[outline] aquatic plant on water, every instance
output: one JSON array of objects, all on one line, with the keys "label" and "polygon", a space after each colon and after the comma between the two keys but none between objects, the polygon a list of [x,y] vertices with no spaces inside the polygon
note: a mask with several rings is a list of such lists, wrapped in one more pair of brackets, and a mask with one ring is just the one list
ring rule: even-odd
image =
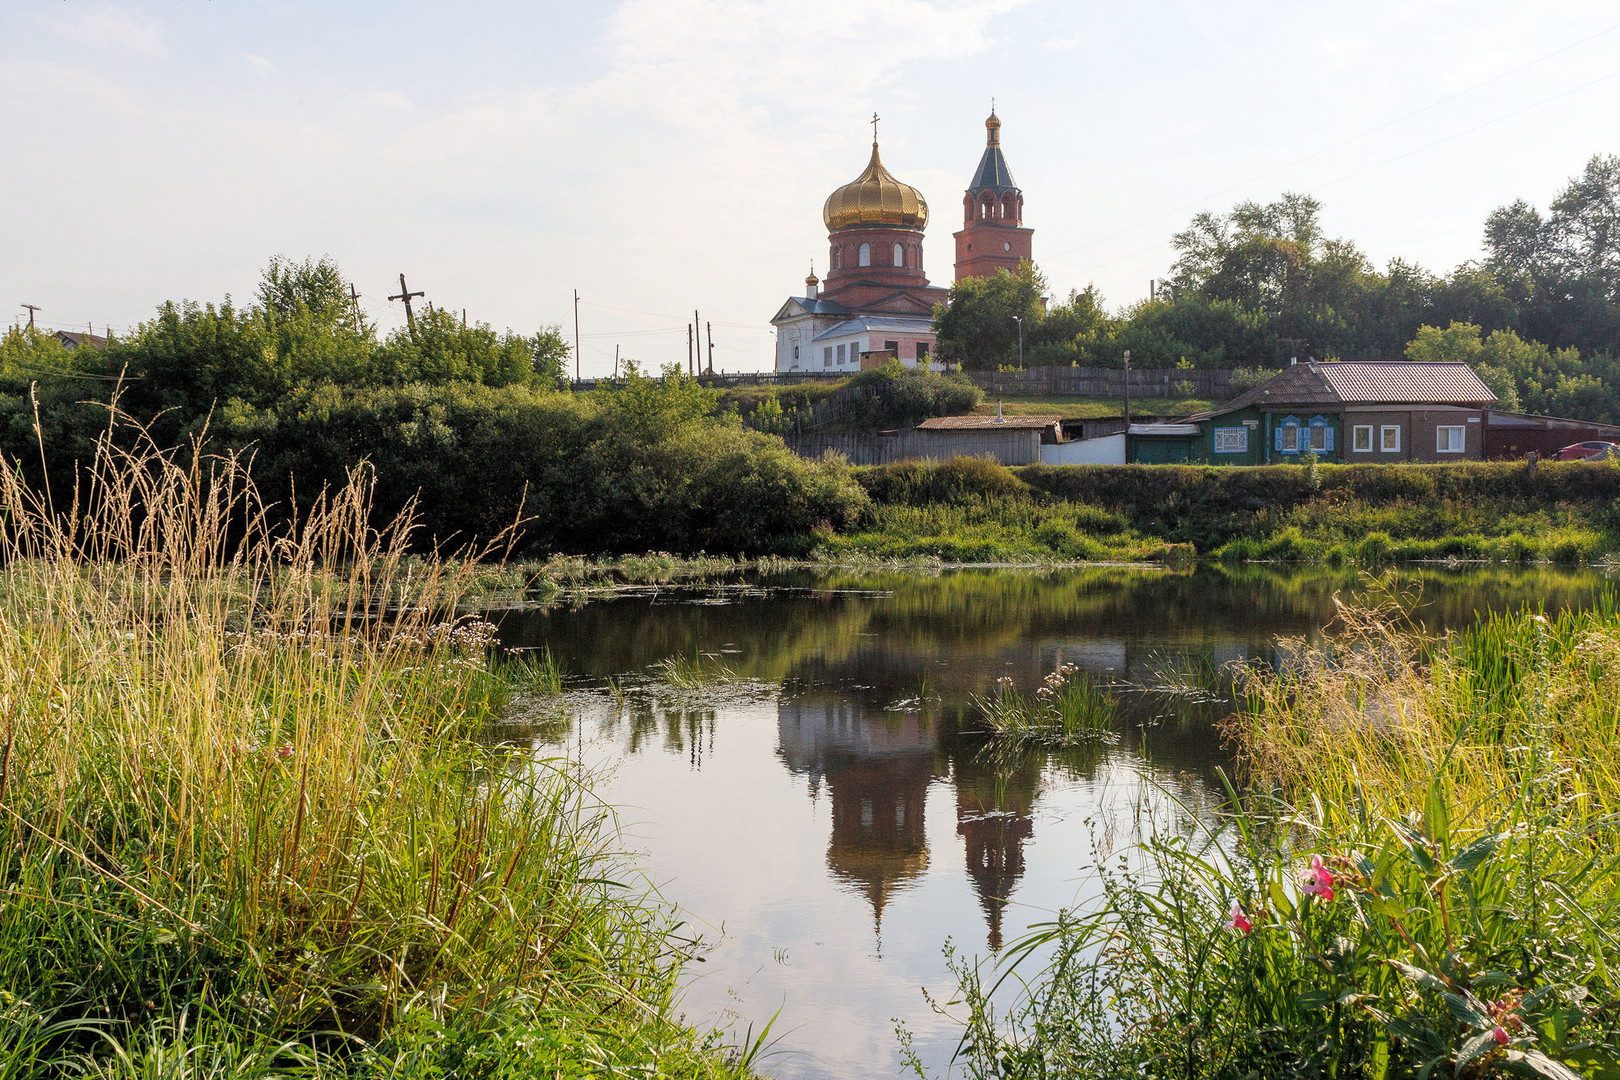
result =
[{"label": "aquatic plant on water", "polygon": [[1001,676],[991,694],[983,696],[974,695],[973,700],[988,731],[995,737],[1039,742],[1057,745],[1106,737],[1112,734],[1117,716],[1117,707],[1110,695],[1077,675],[1077,668],[1071,664],[1063,664],[1045,678],[1032,696],[1021,693],[1010,676]]}]

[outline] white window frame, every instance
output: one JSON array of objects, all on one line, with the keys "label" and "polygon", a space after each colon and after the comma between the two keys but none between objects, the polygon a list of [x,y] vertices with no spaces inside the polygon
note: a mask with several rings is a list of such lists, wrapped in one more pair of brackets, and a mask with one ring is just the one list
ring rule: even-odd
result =
[{"label": "white window frame", "polygon": [[863,243],[859,246],[858,253],[858,267],[869,267],[871,264],[871,247],[870,243]]},{"label": "white window frame", "polygon": [[903,267],[905,263],[905,258],[903,246],[899,243],[893,243],[893,265],[897,267]]},{"label": "white window frame", "polygon": [[[1352,451],[1359,453],[1373,453],[1373,425],[1355,425],[1353,428]],[[1361,444],[1365,436],[1365,445]]]},{"label": "white window frame", "polygon": [[847,346],[844,344],[838,344],[836,348],[837,363],[841,365],[846,363]]},{"label": "white window frame", "polygon": [[1245,426],[1237,427],[1218,427],[1213,430],[1212,448],[1214,454],[1248,454],[1248,442],[1249,428]]},{"label": "white window frame", "polygon": [[824,367],[831,367],[833,364],[833,349],[831,345],[824,347],[823,364]]},{"label": "white window frame", "polygon": [[[1382,425],[1380,429],[1380,441],[1379,445],[1381,453],[1401,453],[1401,427],[1398,423],[1393,425]],[[1393,445],[1390,444],[1390,437],[1393,433]]]},{"label": "white window frame", "polygon": [[[1441,425],[1436,428],[1436,453],[1460,454],[1466,452],[1466,425]],[[1454,448],[1442,445],[1442,433],[1453,432],[1457,433],[1457,444]]]}]

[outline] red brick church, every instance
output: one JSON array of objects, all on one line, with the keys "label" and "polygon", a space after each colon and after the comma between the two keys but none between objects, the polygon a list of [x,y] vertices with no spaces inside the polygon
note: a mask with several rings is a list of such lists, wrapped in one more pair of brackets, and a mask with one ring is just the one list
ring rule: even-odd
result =
[{"label": "red brick church", "polygon": [[[829,233],[828,267],[824,281],[810,273],[803,296],[790,297],[771,321],[777,332],[776,371],[858,371],[862,353],[891,351],[909,367],[928,362],[936,341],[931,326],[933,307],[947,297],[945,288],[930,285],[924,271],[923,240],[928,218],[928,206],[920,191],[896,179],[883,165],[875,136],[870,160],[859,178],[835,190],[824,204],[823,219]],[[1032,258],[1032,231],[1022,224],[1023,197],[1010,173],[1000,145],[1001,122],[993,110],[986,122],[987,144],[964,198],[964,226],[956,235],[955,281],[991,275],[1002,269],[1015,270],[1020,260]]]}]

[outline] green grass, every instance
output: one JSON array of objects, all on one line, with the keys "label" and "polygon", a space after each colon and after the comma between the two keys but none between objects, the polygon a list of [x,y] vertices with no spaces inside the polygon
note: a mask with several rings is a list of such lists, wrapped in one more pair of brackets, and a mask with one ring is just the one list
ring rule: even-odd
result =
[{"label": "green grass", "polygon": [[939,560],[945,562],[1030,564],[1085,561],[1173,561],[1180,556],[1173,545],[1114,531],[1116,523],[1108,513],[1086,505],[1037,503],[1020,498],[968,497],[958,503],[937,503],[919,506],[893,505],[879,507],[867,528],[848,535],[828,534],[821,537],[818,552],[823,559],[834,560],[850,554],[891,561]]},{"label": "green grass", "polygon": [[[368,531],[364,487],[339,490],[295,528],[271,534],[240,464],[149,453],[127,458],[105,448],[73,517],[59,514],[0,462],[0,942],[0,1077],[252,1076],[413,1077],[645,1074],[715,1077],[744,1076],[743,1056],[679,1020],[675,982],[691,944],[615,844],[615,822],[577,766],[480,739],[515,689],[512,673],[489,665],[489,628],[453,615],[472,577],[463,563],[407,561],[408,519]],[[555,686],[556,667],[540,662],[516,682]],[[403,592],[432,602],[376,606]]]},{"label": "green grass", "polygon": [[1008,949],[999,971],[956,955],[962,1075],[1007,1080],[1055,1076],[1183,1078],[1495,1076],[1614,1077],[1620,1069],[1620,640],[1620,619],[1612,600],[1585,614],[1495,616],[1448,640],[1415,631],[1397,598],[1372,610],[1347,609],[1328,641],[1287,643],[1282,666],[1249,670],[1243,709],[1228,722],[1250,781],[1215,815],[1176,805],[1131,853],[1099,852],[1090,885],[1096,901],[1047,923]]}]

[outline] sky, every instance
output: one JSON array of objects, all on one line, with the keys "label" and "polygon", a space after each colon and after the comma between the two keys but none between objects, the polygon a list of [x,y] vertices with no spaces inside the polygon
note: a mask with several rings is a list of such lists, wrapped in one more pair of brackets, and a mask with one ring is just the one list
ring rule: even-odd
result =
[{"label": "sky", "polygon": [[934,284],[948,284],[963,190],[980,156],[992,96],[1040,266],[1058,299],[1093,282],[1113,308],[1139,301],[1175,260],[1169,238],[1196,213],[1297,190],[1321,199],[1326,233],[1352,239],[1378,267],[1398,256],[1440,273],[1479,255],[1485,215],[1518,197],[1544,207],[1594,154],[1620,154],[1620,12],[1610,0],[1370,0],[1366,2],[1157,0],[598,0],[594,3],[171,0],[161,3],[6,0],[1,4],[0,313],[60,328],[127,331],[167,299],[247,299],[271,256],[335,258],[384,332],[402,323],[399,274],[431,301],[503,330],[559,325],[573,338],[576,289],[583,375],[609,372],[616,348],[649,366],[686,361],[686,327],[695,308],[713,328],[715,368],[761,370],[772,365],[771,316],[825,260],[824,198],[865,168],[875,111],[885,165],[930,202],[924,264]]}]

